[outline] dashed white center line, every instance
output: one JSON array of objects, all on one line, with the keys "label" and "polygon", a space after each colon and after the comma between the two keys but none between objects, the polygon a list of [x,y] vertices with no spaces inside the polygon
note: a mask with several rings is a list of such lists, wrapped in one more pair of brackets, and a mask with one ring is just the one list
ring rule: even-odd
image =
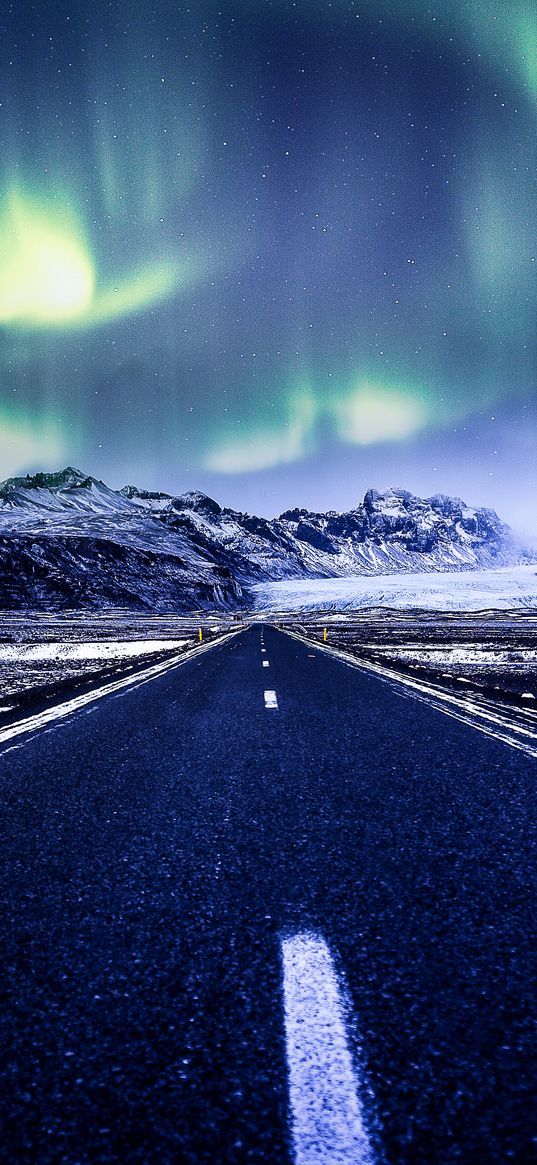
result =
[{"label": "dashed white center line", "polygon": [[268,660],[264,660],[262,661],[262,665],[264,668],[268,668],[269,666],[269,662]]},{"label": "dashed white center line", "polygon": [[322,938],[315,933],[303,932],[282,940],[285,1021],[292,1131],[295,1165],[373,1165],[374,1161],[371,1145],[364,1124],[355,1070],[348,1045],[344,1022],[345,1006],[330,951]]},{"label": "dashed white center line", "polygon": [[266,648],[262,647],[261,650],[262,653],[265,654],[266,654]]},{"label": "dashed white center line", "polygon": [[265,708],[269,709],[278,709],[278,704],[277,699],[276,692],[272,690],[264,690],[264,696]]}]

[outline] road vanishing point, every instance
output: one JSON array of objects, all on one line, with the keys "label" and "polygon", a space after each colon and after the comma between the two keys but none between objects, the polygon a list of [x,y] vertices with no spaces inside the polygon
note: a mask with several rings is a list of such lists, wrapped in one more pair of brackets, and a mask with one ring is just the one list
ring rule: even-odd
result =
[{"label": "road vanishing point", "polygon": [[254,625],[181,662],[130,681],[0,737],[2,802],[1,859],[2,1031],[0,1161],[18,1165],[501,1165],[536,1162],[536,850],[533,831],[537,760],[429,705],[402,684],[390,683],[271,626]]}]

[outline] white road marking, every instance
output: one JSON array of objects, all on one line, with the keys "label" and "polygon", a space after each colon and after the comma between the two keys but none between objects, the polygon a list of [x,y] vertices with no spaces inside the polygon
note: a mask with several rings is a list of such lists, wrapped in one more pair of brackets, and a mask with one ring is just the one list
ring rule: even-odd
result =
[{"label": "white road marking", "polygon": [[364,1124],[356,1077],[345,1030],[345,1004],[328,947],[319,934],[303,932],[284,939],[282,945],[285,1026],[293,1141],[295,1165],[373,1165],[373,1154]]},{"label": "white road marking", "polygon": [[266,654],[266,648],[264,647],[262,647],[261,650],[262,653]]},{"label": "white road marking", "polygon": [[262,665],[264,668],[268,668],[269,666],[269,662],[268,660],[264,660],[262,661]]},{"label": "white road marking", "polygon": [[[346,665],[361,671],[371,672],[384,682],[412,689],[412,696],[450,717],[468,725],[484,734],[523,752],[527,755],[537,758],[537,732],[516,724],[510,720],[508,714],[485,709],[469,697],[443,692],[423,681],[404,676],[400,673],[378,664],[374,664],[355,656],[341,649],[319,644],[319,649],[343,661]],[[312,641],[298,632],[287,630],[283,633],[310,646]],[[509,733],[517,734],[518,739]],[[528,740],[519,739],[525,736]]]},{"label": "white road marking", "polygon": [[[17,737],[45,729],[49,730],[57,722],[106,696],[116,694],[129,687],[137,687],[207,651],[237,635],[237,630],[205,644],[201,644],[159,663],[121,679],[110,682],[101,687],[63,702],[0,730],[0,744]],[[19,748],[25,741],[10,747]]]},{"label": "white road marking", "polygon": [[265,708],[269,709],[278,709],[278,704],[277,699],[276,692],[272,690],[264,690],[264,696]]}]

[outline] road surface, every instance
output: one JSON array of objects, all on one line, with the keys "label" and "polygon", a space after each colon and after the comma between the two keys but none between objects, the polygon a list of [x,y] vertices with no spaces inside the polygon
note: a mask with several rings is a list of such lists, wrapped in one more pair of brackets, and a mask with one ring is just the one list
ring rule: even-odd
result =
[{"label": "road surface", "polygon": [[2,795],[1,855],[2,1040],[0,1161],[25,1165],[177,1165],[184,1163],[284,1165],[502,1165],[537,1161],[535,1018],[536,853],[533,826],[537,762],[416,700],[408,690],[364,673],[271,627],[254,627],[146,683],[108,696],[40,730],[3,744],[0,756]]}]

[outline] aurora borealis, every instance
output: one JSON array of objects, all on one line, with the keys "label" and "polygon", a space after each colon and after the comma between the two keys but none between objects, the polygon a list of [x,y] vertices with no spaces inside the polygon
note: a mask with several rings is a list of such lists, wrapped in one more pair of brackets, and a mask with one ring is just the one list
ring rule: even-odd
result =
[{"label": "aurora borealis", "polygon": [[368,487],[401,484],[417,493],[451,492],[495,508],[519,530],[537,532],[536,188],[537,92],[537,10],[531,0],[446,0],[440,5],[413,0],[233,0],[219,4],[203,0],[30,3],[4,4],[0,18],[0,476],[73,464],[117,487],[129,482],[176,493],[199,487],[225,503],[272,516],[289,505],[349,509]]}]

